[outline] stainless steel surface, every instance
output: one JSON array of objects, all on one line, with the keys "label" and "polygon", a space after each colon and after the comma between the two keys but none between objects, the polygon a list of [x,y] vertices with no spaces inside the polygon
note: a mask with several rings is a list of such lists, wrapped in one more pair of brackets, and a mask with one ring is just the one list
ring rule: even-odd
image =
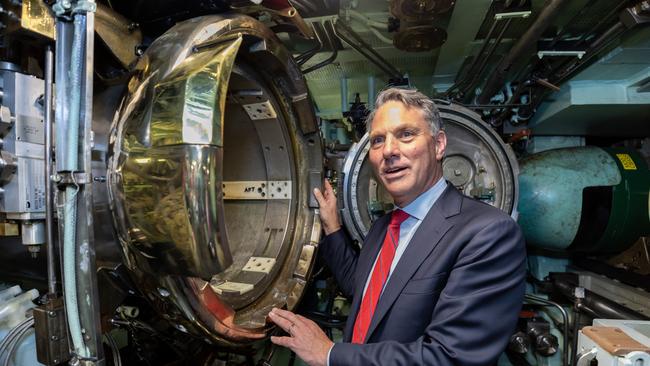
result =
[{"label": "stainless steel surface", "polygon": [[52,47],[48,45],[45,52],[44,89],[44,147],[45,151],[44,156],[45,203],[46,209],[45,219],[46,229],[45,237],[46,241],[47,259],[48,293],[52,295],[56,294],[57,288],[56,257],[56,253],[54,247],[54,236],[53,232],[54,228],[54,205],[52,188],[52,184],[50,178],[52,174],[52,142],[53,106],[53,74],[54,68]]},{"label": "stainless steel surface", "polygon": [[39,103],[40,98],[43,93],[43,80],[33,76],[11,71],[0,71],[3,88],[2,104],[5,111],[4,122],[8,118],[10,122],[3,138],[2,151],[2,160],[4,164],[0,177],[5,184],[3,185],[4,193],[0,201],[0,211],[6,213],[8,218],[19,220],[43,219],[45,215],[45,187],[43,159],[44,155],[43,109]]},{"label": "stainless steel surface", "polygon": [[[504,211],[516,218],[518,197],[518,165],[513,152],[487,124],[483,122],[478,114],[462,106],[442,101],[436,101],[447,135],[447,147],[443,164],[443,173],[445,178],[464,194],[479,199]],[[376,179],[367,158],[369,148],[368,133],[350,149],[343,166],[344,179],[343,186],[343,205],[342,216],[346,227],[355,239],[362,242],[373,221],[393,208],[392,199]]]},{"label": "stainless steel surface", "polygon": [[259,22],[244,15],[225,14],[192,19],[178,24],[154,42],[134,67],[134,73],[112,125],[109,140],[107,178],[109,200],[124,260],[136,283],[159,311],[177,328],[222,344],[236,344],[264,337],[270,328],[266,321],[267,312],[274,306],[292,309],[302,295],[320,233],[318,221],[309,203],[312,186],[309,177],[322,166],[321,148],[313,111],[303,77],[290,56],[271,31]]},{"label": "stainless steel surface", "polygon": [[22,241],[23,245],[40,245],[45,244],[45,220],[37,220],[35,221],[21,221],[21,227]]}]

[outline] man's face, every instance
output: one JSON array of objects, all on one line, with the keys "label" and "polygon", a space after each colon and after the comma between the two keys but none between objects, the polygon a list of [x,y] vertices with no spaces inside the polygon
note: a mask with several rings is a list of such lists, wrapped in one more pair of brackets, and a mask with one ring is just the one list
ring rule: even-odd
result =
[{"label": "man's face", "polygon": [[442,160],[446,146],[446,135],[442,131],[433,136],[429,124],[425,121],[423,112],[415,108],[407,108],[399,101],[389,101],[381,106],[376,112],[371,124],[369,159],[376,175],[392,197],[396,205],[403,207],[411,202],[418,196],[433,186],[442,175]]}]

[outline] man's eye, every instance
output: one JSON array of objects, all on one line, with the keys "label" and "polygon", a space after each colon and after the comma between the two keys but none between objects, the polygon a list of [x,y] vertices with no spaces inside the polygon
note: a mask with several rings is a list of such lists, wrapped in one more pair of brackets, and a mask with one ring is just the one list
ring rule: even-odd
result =
[{"label": "man's eye", "polygon": [[401,137],[407,139],[412,137],[416,135],[415,134],[413,131],[404,131],[401,133]]},{"label": "man's eye", "polygon": [[384,142],[382,137],[372,137],[370,141],[372,146],[376,146]]}]

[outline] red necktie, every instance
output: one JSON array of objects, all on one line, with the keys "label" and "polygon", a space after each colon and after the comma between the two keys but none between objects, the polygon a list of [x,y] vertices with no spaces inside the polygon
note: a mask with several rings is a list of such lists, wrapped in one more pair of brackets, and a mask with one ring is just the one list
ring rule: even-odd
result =
[{"label": "red necktie", "polygon": [[400,224],[410,216],[402,210],[397,209],[392,212],[391,220],[387,230],[379,256],[372,272],[370,281],[362,300],[359,311],[356,318],[353,330],[352,343],[363,344],[370,325],[377,303],[389,273],[399,240]]}]

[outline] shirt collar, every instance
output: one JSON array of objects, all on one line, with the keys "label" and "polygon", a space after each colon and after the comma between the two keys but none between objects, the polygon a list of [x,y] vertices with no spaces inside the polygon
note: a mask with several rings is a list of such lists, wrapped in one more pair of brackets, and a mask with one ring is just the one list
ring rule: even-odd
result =
[{"label": "shirt collar", "polygon": [[447,186],[446,180],[442,177],[441,177],[436,184],[420,195],[413,201],[401,209],[413,217],[419,220],[423,220],[425,216],[441,195]]}]

